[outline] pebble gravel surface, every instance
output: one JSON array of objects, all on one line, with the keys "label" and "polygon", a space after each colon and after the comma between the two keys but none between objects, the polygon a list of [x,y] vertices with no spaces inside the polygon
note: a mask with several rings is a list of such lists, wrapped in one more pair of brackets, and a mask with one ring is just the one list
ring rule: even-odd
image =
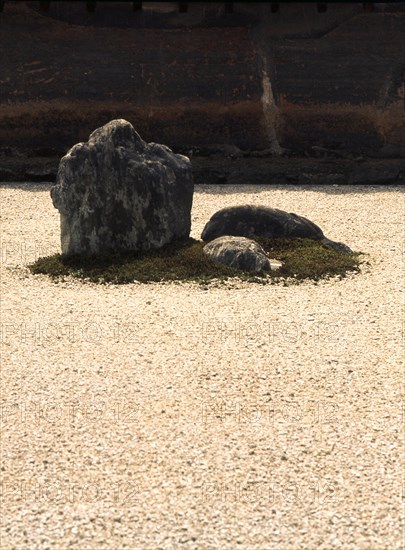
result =
[{"label": "pebble gravel surface", "polygon": [[259,550],[322,549],[404,549],[404,398],[404,194],[398,186],[196,186],[192,215],[192,236],[198,239],[207,220],[222,207],[248,203],[269,206],[301,214],[318,224],[327,236],[366,254],[361,273],[327,281],[290,286],[235,282],[206,286],[193,283],[98,285],[69,280],[57,283],[42,275],[32,276],[26,266],[40,256],[59,252],[59,214],[50,200],[50,184],[5,184],[1,187],[1,399],[1,478],[1,549],[98,549],[255,549]]}]

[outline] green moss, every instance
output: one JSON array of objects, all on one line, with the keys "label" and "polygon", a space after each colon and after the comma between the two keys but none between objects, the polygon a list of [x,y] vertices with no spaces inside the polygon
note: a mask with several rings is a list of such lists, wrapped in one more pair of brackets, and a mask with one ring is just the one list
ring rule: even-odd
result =
[{"label": "green moss", "polygon": [[282,281],[297,282],[307,279],[316,280],[333,276],[344,276],[351,271],[359,271],[359,254],[343,254],[326,248],[317,241],[306,239],[278,239],[256,238],[270,256],[283,262],[283,266],[278,270],[270,273],[251,274],[221,265],[207,257],[202,250],[205,243],[190,238],[184,241],[178,241],[155,251],[140,253],[116,253],[104,256],[87,257],[55,255],[39,259],[28,267],[35,274],[46,274],[57,280],[69,276],[101,284],[106,283],[123,284],[138,281],[144,283],[164,281],[196,281],[206,285],[214,280],[221,281],[234,277],[250,282],[271,283]]},{"label": "green moss", "polygon": [[318,241],[307,239],[277,239],[257,238],[257,240],[271,257],[278,259],[283,263],[282,267],[276,272],[278,277],[291,277],[298,280],[310,279],[316,281],[320,279],[335,276],[339,276],[343,277],[350,271],[359,271],[360,258],[360,254],[345,254],[325,247]]}]

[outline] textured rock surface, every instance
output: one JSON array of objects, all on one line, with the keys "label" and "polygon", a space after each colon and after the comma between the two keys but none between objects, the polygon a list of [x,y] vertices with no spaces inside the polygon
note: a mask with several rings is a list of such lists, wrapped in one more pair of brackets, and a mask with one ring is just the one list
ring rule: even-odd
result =
[{"label": "textured rock surface", "polygon": [[272,238],[309,238],[321,241],[325,246],[349,253],[351,249],[342,243],[336,243],[326,238],[320,228],[308,219],[293,213],[289,213],[281,210],[262,206],[244,205],[224,208],[213,215],[204,228],[201,237],[204,241],[210,241],[224,235],[228,235],[249,237],[260,236]]},{"label": "textured rock surface", "polygon": [[166,146],[153,143],[145,144],[129,122],[121,119],[112,121],[92,133],[87,143],[78,143],[60,161],[56,184],[51,190],[53,204],[61,213],[61,241],[63,254],[98,254],[116,250],[146,250],[158,248],[173,240],[188,237],[191,226],[191,211],[193,191],[192,165],[187,157],[175,154]]},{"label": "textured rock surface", "polygon": [[262,247],[256,242],[250,239],[243,237],[223,236],[215,239],[204,246],[203,251],[214,260],[221,263],[237,269],[251,272],[268,271],[271,269],[270,261]]}]

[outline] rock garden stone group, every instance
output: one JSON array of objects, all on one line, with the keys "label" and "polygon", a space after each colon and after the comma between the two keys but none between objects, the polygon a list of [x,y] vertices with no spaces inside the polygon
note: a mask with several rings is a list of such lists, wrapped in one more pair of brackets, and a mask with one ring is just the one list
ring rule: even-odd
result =
[{"label": "rock garden stone group", "polygon": [[[56,183],[51,190],[52,203],[60,212],[62,254],[87,256],[104,254],[117,251],[145,251],[159,248],[173,241],[188,238],[191,230],[191,212],[194,188],[191,161],[186,157],[172,152],[167,146],[143,141],[130,123],[122,118],[110,122],[94,131],[87,142],[75,144],[60,161]],[[324,246],[347,253],[352,251],[345,245],[327,239],[320,228],[309,220],[299,215],[264,206],[242,205],[222,209],[215,213],[204,227],[201,237],[206,243],[203,251],[214,260],[229,266],[249,272],[267,271],[279,267],[280,263],[269,259],[262,247],[255,241],[254,237],[287,238],[308,238],[320,241]]]}]

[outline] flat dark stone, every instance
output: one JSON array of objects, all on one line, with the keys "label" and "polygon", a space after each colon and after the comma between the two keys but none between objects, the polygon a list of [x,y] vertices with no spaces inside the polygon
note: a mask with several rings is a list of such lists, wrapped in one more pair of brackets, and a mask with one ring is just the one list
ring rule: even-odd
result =
[{"label": "flat dark stone", "polygon": [[326,238],[321,228],[311,221],[304,217],[296,214],[264,206],[242,205],[222,209],[213,215],[204,228],[201,237],[205,241],[210,241],[222,236],[240,236],[252,238],[256,237],[281,238],[307,238],[321,241],[326,246],[343,252],[350,253],[351,249],[342,243],[337,243]]}]

